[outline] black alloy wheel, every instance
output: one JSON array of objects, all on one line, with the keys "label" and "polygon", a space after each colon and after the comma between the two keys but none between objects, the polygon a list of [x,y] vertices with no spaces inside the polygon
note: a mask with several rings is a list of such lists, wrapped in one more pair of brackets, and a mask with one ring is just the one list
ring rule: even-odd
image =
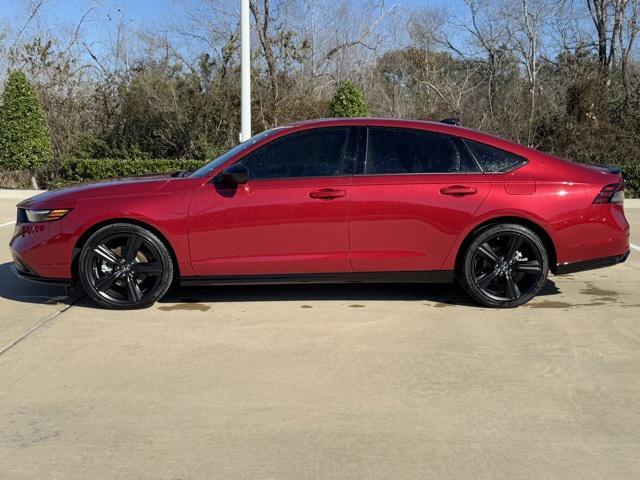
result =
[{"label": "black alloy wheel", "polygon": [[482,230],[476,234],[465,254],[461,281],[464,288],[474,299],[483,305],[493,307],[514,307],[524,304],[536,295],[545,283],[549,268],[548,257],[544,244],[538,235],[526,227],[515,224],[501,224]]},{"label": "black alloy wheel", "polygon": [[82,249],[79,261],[79,274],[82,285],[89,296],[100,305],[108,308],[119,309],[145,308],[153,304],[165,294],[171,284],[173,276],[173,264],[167,248],[161,240],[151,232],[139,226],[130,224],[112,224],[100,229],[91,236]]}]

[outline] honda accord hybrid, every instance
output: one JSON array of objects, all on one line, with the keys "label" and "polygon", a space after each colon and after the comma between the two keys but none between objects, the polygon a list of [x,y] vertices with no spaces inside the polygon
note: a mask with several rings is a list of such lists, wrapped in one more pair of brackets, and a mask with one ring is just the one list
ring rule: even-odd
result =
[{"label": "honda accord hybrid", "polygon": [[144,308],[159,300],[173,284],[202,285],[312,282],[320,283],[361,282],[429,283],[457,281],[474,300],[487,307],[514,307],[526,303],[541,290],[550,272],[558,275],[617,264],[626,260],[629,253],[629,226],[623,211],[623,178],[616,168],[580,165],[476,131],[445,123],[384,119],[330,119],[297,123],[260,133],[197,170],[169,175],[120,179],[53,190],[19,203],[16,227],[10,244],[17,276],[41,282],[68,285],[79,284],[94,301],[106,308]]}]

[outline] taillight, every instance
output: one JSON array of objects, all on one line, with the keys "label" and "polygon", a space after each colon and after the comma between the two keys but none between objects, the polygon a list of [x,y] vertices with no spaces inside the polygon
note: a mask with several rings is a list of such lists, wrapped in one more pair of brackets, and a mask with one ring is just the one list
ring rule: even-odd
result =
[{"label": "taillight", "polygon": [[624,199],[624,182],[620,181],[619,183],[606,185],[599,193],[596,197],[593,202],[594,204],[617,203],[623,203]]}]

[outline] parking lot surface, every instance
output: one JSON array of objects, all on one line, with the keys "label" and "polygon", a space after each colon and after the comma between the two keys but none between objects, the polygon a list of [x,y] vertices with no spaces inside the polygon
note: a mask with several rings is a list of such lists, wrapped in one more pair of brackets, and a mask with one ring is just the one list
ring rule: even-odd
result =
[{"label": "parking lot surface", "polygon": [[[638,478],[640,468],[640,251],[634,249],[626,265],[549,279],[542,294],[524,307],[511,310],[488,310],[472,304],[457,287],[446,285],[357,285],[230,287],[178,289],[149,310],[128,312],[99,310],[80,293],[33,285],[12,277],[7,244],[14,226],[0,227],[0,402],[0,478],[18,479],[321,479],[530,478],[567,479]],[[640,209],[627,209],[634,245],[640,245]],[[14,200],[0,200],[0,225],[15,219]]]}]

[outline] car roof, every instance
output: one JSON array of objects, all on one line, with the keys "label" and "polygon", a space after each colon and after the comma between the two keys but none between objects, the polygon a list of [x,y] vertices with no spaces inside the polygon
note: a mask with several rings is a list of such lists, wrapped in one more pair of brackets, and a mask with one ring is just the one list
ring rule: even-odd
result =
[{"label": "car roof", "polygon": [[294,122],[288,125],[292,127],[301,126],[374,126],[378,125],[387,126],[395,126],[407,128],[413,127],[438,126],[440,122],[421,120],[415,120],[391,118],[379,117],[340,117],[338,118],[322,118],[306,120]]}]

